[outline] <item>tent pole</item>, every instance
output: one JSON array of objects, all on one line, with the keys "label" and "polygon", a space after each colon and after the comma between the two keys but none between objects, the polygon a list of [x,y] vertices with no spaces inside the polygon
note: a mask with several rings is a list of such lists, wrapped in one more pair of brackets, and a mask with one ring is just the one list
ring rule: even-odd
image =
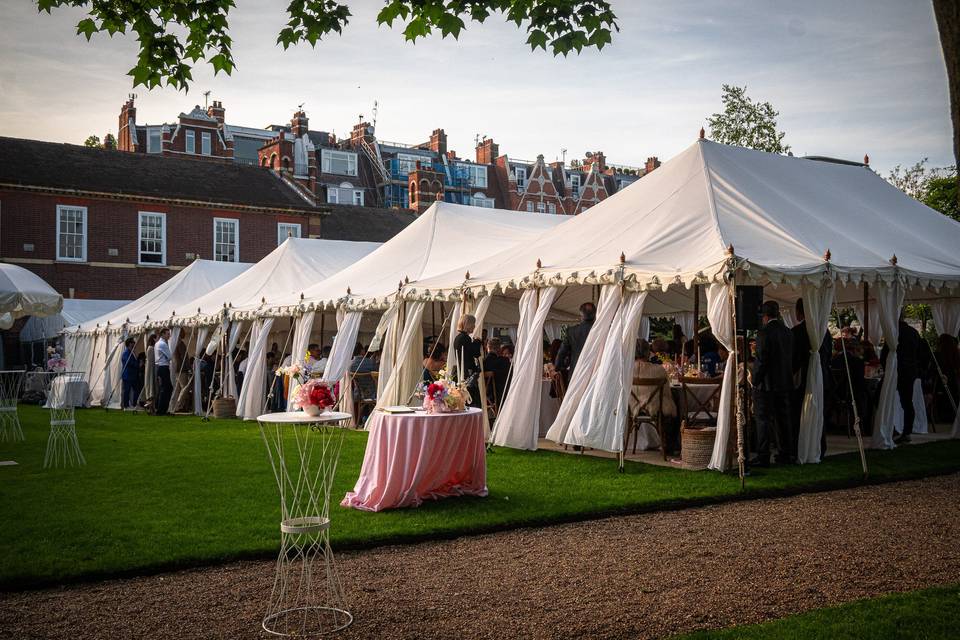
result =
[{"label": "tent pole", "polygon": [[436,331],[436,305],[435,301],[431,301],[431,332],[434,338],[435,342],[439,341],[439,337]]},{"label": "tent pole", "polygon": [[693,343],[693,351],[692,356],[696,358],[696,367],[698,371],[700,367],[699,356],[699,334],[700,298],[700,284],[693,284],[694,300],[694,306],[693,310],[694,318],[694,333],[692,337]]},{"label": "tent pole", "polygon": [[[321,352],[325,345],[324,342],[325,320],[325,317],[323,309],[321,307],[320,313],[321,317],[320,328],[320,343]],[[309,337],[308,340],[309,343]]]},{"label": "tent pole", "polygon": [[739,361],[737,333],[736,298],[735,271],[731,270],[729,280],[729,289],[731,320],[733,333],[732,348],[728,358],[727,366],[733,366],[734,384],[734,392],[731,397],[731,416],[735,421],[735,432],[738,470],[742,490],[745,486],[744,426],[744,417],[741,402],[741,392],[739,380]]},{"label": "tent pole", "polygon": [[866,282],[863,283],[863,318],[861,318],[861,324],[863,328],[864,339],[869,342],[870,336],[869,313],[869,284]]}]

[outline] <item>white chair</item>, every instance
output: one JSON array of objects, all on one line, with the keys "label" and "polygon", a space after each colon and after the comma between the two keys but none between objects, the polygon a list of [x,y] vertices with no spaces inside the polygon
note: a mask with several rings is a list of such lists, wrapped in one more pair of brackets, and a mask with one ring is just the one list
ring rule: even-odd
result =
[{"label": "white chair", "polygon": [[0,371],[0,442],[13,441],[24,441],[24,437],[18,415],[18,402],[21,392],[26,371],[20,370]]},{"label": "white chair", "polygon": [[75,423],[75,400],[71,391],[74,385],[83,381],[83,374],[79,372],[66,372],[55,376],[51,382],[47,399],[47,407],[50,411],[50,422],[51,428],[44,460],[44,468],[64,466],[84,466],[86,462],[80,449],[76,434]]}]

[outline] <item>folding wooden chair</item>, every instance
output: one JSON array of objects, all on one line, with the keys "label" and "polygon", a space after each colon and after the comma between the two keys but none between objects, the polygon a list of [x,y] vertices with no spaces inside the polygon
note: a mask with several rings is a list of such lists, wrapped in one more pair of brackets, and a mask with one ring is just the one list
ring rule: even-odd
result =
[{"label": "folding wooden chair", "polygon": [[[631,387],[631,400],[628,404],[628,424],[624,444],[626,449],[631,433],[633,437],[633,446],[632,453],[636,455],[636,446],[640,428],[642,424],[649,423],[655,427],[660,441],[660,450],[665,462],[667,458],[666,447],[662,421],[663,405],[663,396],[668,380],[664,378],[634,378]],[[644,402],[641,397],[647,390],[653,390]],[[634,403],[639,404],[635,415],[632,407]],[[652,409],[656,398],[656,410]]]},{"label": "folding wooden chair", "polygon": [[[712,378],[684,377],[680,378],[682,415],[688,426],[699,425],[716,425],[718,418],[720,396],[722,384],[722,376]],[[710,385],[714,385],[712,392],[703,400],[691,387],[701,387]]]},{"label": "folding wooden chair", "polygon": [[358,428],[362,425],[362,420],[365,408],[371,411],[375,408],[379,373],[375,371],[366,373],[356,373],[352,375],[352,383],[355,402],[354,403],[355,421]]}]

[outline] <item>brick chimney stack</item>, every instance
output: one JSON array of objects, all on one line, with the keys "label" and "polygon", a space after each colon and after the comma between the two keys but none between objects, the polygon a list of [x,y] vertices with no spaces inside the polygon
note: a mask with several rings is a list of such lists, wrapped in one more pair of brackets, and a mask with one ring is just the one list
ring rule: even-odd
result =
[{"label": "brick chimney stack", "polygon": [[362,121],[355,125],[354,125],[351,133],[350,146],[354,148],[360,145],[361,140],[364,140],[368,143],[372,143],[374,139],[373,128],[368,122]]},{"label": "brick chimney stack", "polygon": [[645,173],[649,173],[653,171],[661,165],[661,163],[656,156],[648,157],[648,158],[645,164]]},{"label": "brick chimney stack", "polygon": [[588,155],[583,161],[582,165],[585,171],[590,169],[591,165],[595,165],[597,171],[600,173],[606,171],[605,156],[601,150]]},{"label": "brick chimney stack", "polygon": [[447,138],[443,128],[438,128],[433,131],[430,138],[430,150],[441,155],[445,155],[447,150]]},{"label": "brick chimney stack", "polygon": [[207,115],[217,120],[220,125],[223,125],[225,121],[225,110],[220,101],[213,101],[211,105],[207,109]]},{"label": "brick chimney stack", "polygon": [[309,126],[308,118],[305,112],[299,109],[293,116],[291,123],[291,132],[295,138],[300,138],[308,132]]},{"label": "brick chimney stack", "polygon": [[135,96],[131,93],[128,99],[123,105],[118,118],[118,133],[117,138],[118,146],[118,150],[131,152],[136,151],[135,145],[136,139],[136,131],[129,128],[136,123],[136,119]]},{"label": "brick chimney stack", "polygon": [[499,155],[499,148],[492,138],[485,138],[476,146],[476,162],[479,164],[493,164]]}]

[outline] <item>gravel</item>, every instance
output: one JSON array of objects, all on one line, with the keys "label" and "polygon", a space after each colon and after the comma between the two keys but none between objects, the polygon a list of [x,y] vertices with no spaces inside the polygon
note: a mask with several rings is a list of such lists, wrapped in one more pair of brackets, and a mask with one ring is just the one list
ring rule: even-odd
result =
[{"label": "gravel", "polygon": [[[338,554],[341,576],[355,622],[341,638],[647,638],[700,629],[758,622],[855,599],[960,581],[960,474],[936,478],[779,499],[750,501],[688,510],[626,517]],[[218,567],[30,592],[0,594],[0,638],[267,638],[258,625],[272,584],[273,562],[238,562]]]}]

